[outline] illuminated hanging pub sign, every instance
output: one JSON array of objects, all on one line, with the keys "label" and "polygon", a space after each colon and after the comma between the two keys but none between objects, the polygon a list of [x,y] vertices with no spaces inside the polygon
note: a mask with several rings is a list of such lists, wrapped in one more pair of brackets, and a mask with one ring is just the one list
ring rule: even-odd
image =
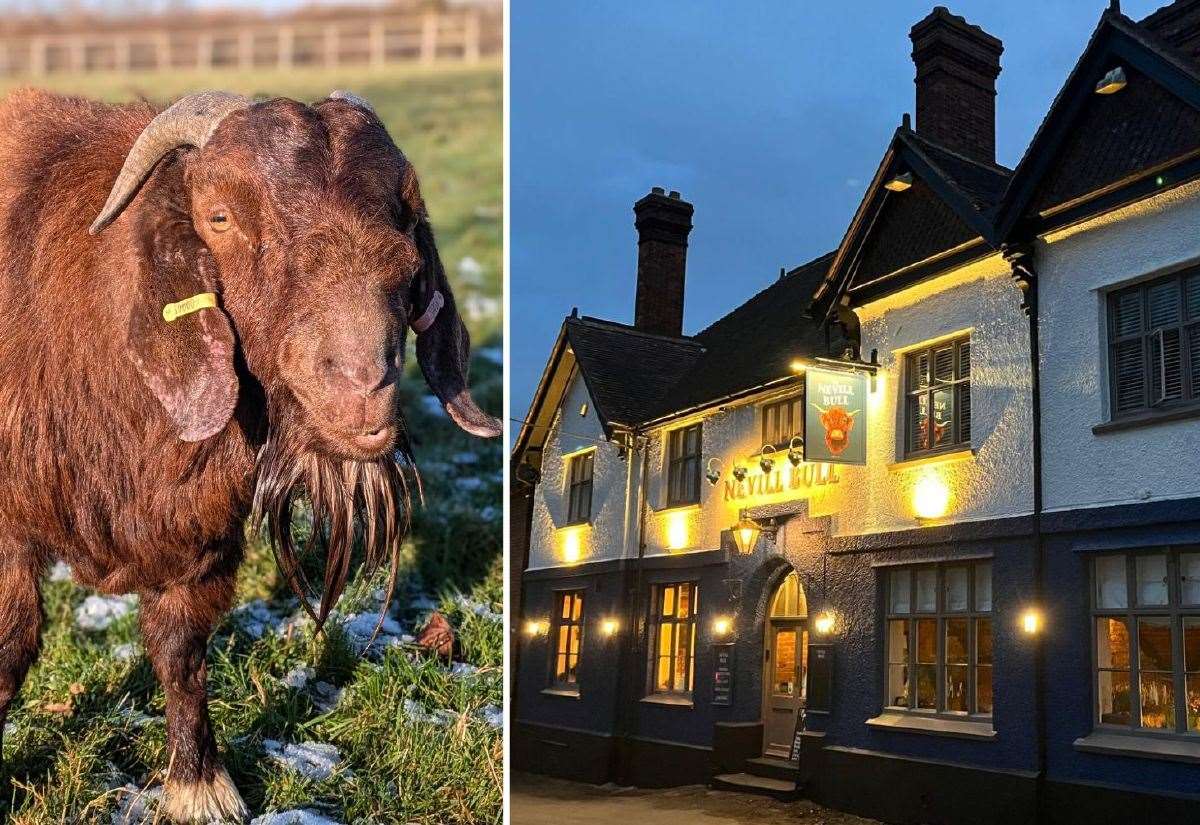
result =
[{"label": "illuminated hanging pub sign", "polygon": [[866,425],[867,377],[863,373],[807,369],[805,376],[805,461],[822,463],[864,465],[866,461]]}]

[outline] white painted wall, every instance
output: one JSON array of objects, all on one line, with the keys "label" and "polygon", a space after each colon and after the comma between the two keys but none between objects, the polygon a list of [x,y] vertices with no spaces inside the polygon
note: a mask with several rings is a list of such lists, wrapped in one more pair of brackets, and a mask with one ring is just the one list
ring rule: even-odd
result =
[{"label": "white painted wall", "polygon": [[[529,563],[529,569],[564,565],[563,550],[568,541],[577,542],[580,555],[577,564],[621,557],[626,545],[626,510],[636,509],[626,503],[631,461],[620,459],[615,445],[604,441],[604,433],[583,379],[577,372],[572,381],[557,414],[553,428],[544,445],[541,482],[537,485],[534,502]],[[582,527],[566,527],[568,510],[567,483],[567,456],[580,450],[595,448],[591,525]],[[584,402],[587,406],[586,416],[578,414]],[[640,472],[640,465],[633,461],[634,472]]]},{"label": "white painted wall", "polygon": [[1035,253],[1039,279],[1045,508],[1051,510],[1142,502],[1200,495],[1200,420],[1180,421],[1097,435],[1091,427],[1109,420],[1105,293],[1113,288],[1200,261],[1200,184],[1190,184],[1045,238]]}]

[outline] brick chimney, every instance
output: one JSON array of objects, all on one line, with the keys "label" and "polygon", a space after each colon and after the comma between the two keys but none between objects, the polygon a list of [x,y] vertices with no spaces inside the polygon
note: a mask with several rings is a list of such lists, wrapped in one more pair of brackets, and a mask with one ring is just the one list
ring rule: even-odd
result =
[{"label": "brick chimney", "polygon": [[1140,22],[1143,26],[1153,31],[1194,61],[1200,61],[1200,0],[1174,0],[1176,1],[1159,9]]},{"label": "brick chimney", "polygon": [[939,5],[925,18],[912,27],[910,35],[913,45],[912,57],[916,67],[916,130],[920,135],[968,157],[989,163],[995,162],[995,81],[1001,69],[999,61],[1003,48],[1003,42]]},{"label": "brick chimney", "polygon": [[654,187],[649,193],[634,204],[635,226],[638,232],[638,261],[635,309],[635,325],[638,329],[662,335],[679,336],[682,330],[687,241],[692,225],[693,205],[682,199],[676,190],[667,195],[662,187]]}]

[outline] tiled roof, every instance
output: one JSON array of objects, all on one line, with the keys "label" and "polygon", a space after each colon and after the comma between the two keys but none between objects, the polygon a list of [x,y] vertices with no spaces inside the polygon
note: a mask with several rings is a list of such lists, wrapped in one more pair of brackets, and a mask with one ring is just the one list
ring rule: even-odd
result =
[{"label": "tiled roof", "polygon": [[633,425],[653,417],[665,395],[696,362],[701,354],[701,344],[688,338],[674,338],[646,333],[628,325],[589,317],[569,317],[566,322],[567,337],[599,416],[604,422]]},{"label": "tiled roof", "polygon": [[908,137],[912,142],[942,174],[944,178],[960,189],[976,209],[982,212],[995,206],[1001,200],[1012,171],[997,164],[985,164],[957,153],[914,132],[909,132]]}]

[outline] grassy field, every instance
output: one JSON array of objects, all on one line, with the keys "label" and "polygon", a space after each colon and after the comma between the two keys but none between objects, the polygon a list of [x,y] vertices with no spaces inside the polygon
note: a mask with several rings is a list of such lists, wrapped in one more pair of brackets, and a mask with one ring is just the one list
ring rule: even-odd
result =
[{"label": "grassy field", "polygon": [[[283,825],[291,820],[270,813],[305,809],[308,823],[497,823],[501,820],[502,746],[498,727],[502,694],[501,444],[463,436],[435,406],[418,374],[409,374],[402,387],[428,497],[406,546],[400,594],[384,634],[365,652],[362,647],[379,611],[378,581],[356,581],[339,604],[339,617],[328,634],[316,639],[262,544],[255,539],[240,581],[239,606],[218,630],[210,646],[210,706],[219,742],[232,776],[261,825]],[[11,792],[0,803],[0,815],[21,824],[155,821],[153,798],[166,762],[163,696],[138,645],[135,601],[102,600],[62,578],[61,570],[44,584],[48,620],[43,653],[15,704],[3,742]],[[373,102],[400,147],[416,164],[446,265],[475,342],[472,382],[481,405],[498,416],[501,410],[500,318],[502,212],[501,74],[492,69],[333,75],[320,70],[272,74],[51,79],[48,88],[116,100],[139,96],[162,101],[197,88],[214,88],[315,100],[340,87]],[[409,642],[434,608],[448,616],[459,639],[453,665],[417,654]]]}]

